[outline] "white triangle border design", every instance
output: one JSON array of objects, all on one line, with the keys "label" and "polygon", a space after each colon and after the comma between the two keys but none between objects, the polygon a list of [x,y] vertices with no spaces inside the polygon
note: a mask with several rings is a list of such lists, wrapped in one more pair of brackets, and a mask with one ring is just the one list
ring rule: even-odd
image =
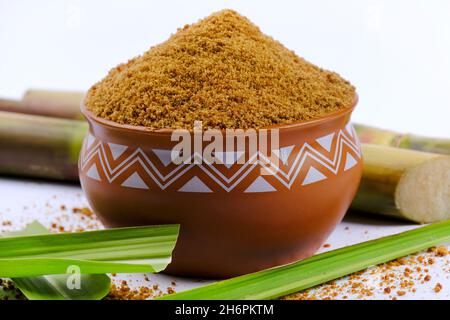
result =
[{"label": "white triangle border design", "polygon": [[[144,170],[139,174],[145,174],[163,191],[195,167],[199,167],[206,176],[200,179],[209,179],[228,193],[236,188],[247,176],[259,167],[263,167],[285,187],[289,190],[306,164],[312,160],[320,167],[322,172],[330,172],[325,175],[338,175],[340,170],[345,171],[350,169],[350,164],[342,166],[342,161],[349,161],[350,157],[358,163],[361,161],[361,152],[359,143],[351,126],[347,124],[344,128],[317,139],[332,136],[331,149],[332,155],[326,155],[308,143],[298,146],[292,145],[287,159],[281,159],[282,155],[278,152],[281,161],[289,159],[288,167],[284,169],[279,168],[277,163],[273,162],[261,153],[256,154],[238,169],[231,177],[226,175],[215,167],[205,161],[200,165],[183,163],[167,173],[160,170],[164,164],[158,160],[151,160],[142,149],[136,148],[124,159],[118,164],[112,164],[107,156],[106,142],[100,141],[91,135],[90,140],[97,142],[91,143],[89,151],[85,148],[80,159],[80,170],[86,174],[91,168],[92,159],[96,158],[96,167],[98,176],[100,180],[99,169],[102,169],[108,183],[113,183],[131,166],[138,164]],[[97,177],[91,170],[90,179]],[[201,158],[201,155],[194,154],[192,158]],[[296,154],[292,157],[292,151],[295,146]],[[353,131],[350,137],[347,130]],[[344,148],[349,148],[346,153]]]}]

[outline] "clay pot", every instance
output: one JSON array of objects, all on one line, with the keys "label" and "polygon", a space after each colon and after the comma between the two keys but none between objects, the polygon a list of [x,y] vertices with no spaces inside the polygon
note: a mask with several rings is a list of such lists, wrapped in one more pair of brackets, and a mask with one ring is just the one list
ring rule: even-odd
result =
[{"label": "clay pot", "polygon": [[[268,174],[259,163],[243,163],[175,165],[170,159],[170,153],[176,142],[171,141],[171,129],[152,132],[142,127],[122,125],[96,117],[82,105],[82,111],[90,125],[90,132],[85,139],[79,162],[79,168],[82,187],[93,210],[107,227],[117,227],[176,223],[181,225],[180,235],[173,256],[173,260],[165,272],[179,275],[224,278],[252,272],[301,259],[312,255],[323,243],[343,217],[355,194],[362,174],[362,160],[358,139],[349,122],[353,107],[314,121],[278,127],[279,137],[279,148],[273,152],[269,160],[279,168],[274,174]],[[249,155],[248,150],[244,153],[247,160]]]}]

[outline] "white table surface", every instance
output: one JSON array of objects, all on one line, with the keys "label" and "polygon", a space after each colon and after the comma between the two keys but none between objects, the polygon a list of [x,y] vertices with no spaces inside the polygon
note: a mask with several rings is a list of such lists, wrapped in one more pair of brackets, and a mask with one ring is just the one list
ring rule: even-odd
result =
[{"label": "white table surface", "polygon": [[[78,228],[93,229],[102,227],[98,221],[91,219],[82,220],[82,215],[71,212],[73,208],[88,207],[87,202],[80,187],[75,184],[54,183],[10,178],[0,178],[0,231],[7,231],[21,228],[33,220],[37,220],[51,229],[53,224],[64,226],[66,231],[74,231]],[[343,292],[334,298],[341,299],[345,297],[349,299],[390,299],[394,297],[398,299],[449,299],[450,289],[450,281],[448,277],[450,273],[449,263],[450,256],[435,258],[435,263],[428,267],[431,280],[423,283],[416,281],[416,292],[406,290],[406,294],[402,296],[397,296],[394,289],[391,295],[383,293],[384,286],[380,286],[380,279],[385,273],[366,272],[361,275],[362,282],[373,291],[373,296],[362,296],[358,293]],[[320,251],[336,249],[340,247],[404,231],[418,226],[415,225],[381,218],[376,219],[352,215],[347,217],[335,230],[326,242],[330,246]],[[116,282],[126,279],[131,288],[158,284],[164,294],[168,287],[173,287],[177,292],[212,282],[199,279],[189,279],[159,274],[149,274],[146,281],[144,275],[118,275],[112,279]],[[400,267],[393,271],[396,275],[396,282],[401,280],[400,274],[403,273],[405,267]],[[437,294],[433,289],[437,283],[442,284],[442,290]],[[328,287],[319,287],[310,294],[323,292]],[[343,287],[348,278],[344,278],[336,282]],[[11,225],[2,225],[2,221],[11,221]],[[175,287],[170,283],[176,282]],[[65,205],[65,210],[60,207]]]}]

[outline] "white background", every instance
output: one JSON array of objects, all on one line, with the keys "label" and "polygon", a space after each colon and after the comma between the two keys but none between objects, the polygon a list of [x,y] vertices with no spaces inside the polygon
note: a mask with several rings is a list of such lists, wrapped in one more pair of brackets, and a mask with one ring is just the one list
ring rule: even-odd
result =
[{"label": "white background", "polygon": [[18,97],[29,87],[85,90],[104,76],[111,67],[145,51],[151,46],[164,40],[179,27],[223,8],[232,8],[247,16],[264,31],[315,64],[338,72],[357,86],[360,102],[354,116],[355,121],[403,131],[450,137],[450,1],[440,0],[331,1],[200,1],[140,1],[28,0],[0,0],[0,96]]}]

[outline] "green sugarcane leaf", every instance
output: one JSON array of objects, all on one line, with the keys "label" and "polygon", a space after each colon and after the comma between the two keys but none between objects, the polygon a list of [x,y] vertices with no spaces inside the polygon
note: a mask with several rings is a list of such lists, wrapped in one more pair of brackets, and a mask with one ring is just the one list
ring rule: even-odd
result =
[{"label": "green sugarcane leaf", "polygon": [[113,229],[76,233],[51,234],[9,237],[0,239],[0,276],[9,278],[58,274],[66,274],[69,267],[74,266],[84,274],[160,272],[171,262],[171,254],[176,242],[179,229],[179,225],[168,225],[166,226],[154,226]]},{"label": "green sugarcane leaf", "polygon": [[[14,285],[30,300],[99,300],[105,297],[109,292],[111,284],[111,279],[105,274],[81,274],[79,280],[80,288],[74,288],[70,286],[71,274],[64,274],[61,275],[13,278]],[[24,236],[41,234],[45,234],[49,233],[47,229],[36,220],[22,230],[17,232],[10,232],[5,236]]]},{"label": "green sugarcane leaf", "polygon": [[111,284],[110,278],[104,274],[90,274],[92,275],[81,274],[79,279],[80,287],[78,288],[73,288],[67,285],[71,280],[68,275],[59,275],[32,277],[14,278],[13,280],[17,288],[30,300],[100,300],[106,296],[109,292]]},{"label": "green sugarcane leaf", "polygon": [[12,278],[45,275],[70,274],[74,273],[91,274],[114,273],[153,273],[158,271],[150,264],[146,264],[144,260],[138,263],[131,261],[115,262],[86,260],[63,258],[20,258],[18,259],[0,259],[0,271],[1,277]]},{"label": "green sugarcane leaf", "polygon": [[160,299],[174,300],[231,299],[272,299],[300,291],[379,264],[423,250],[436,245],[450,241],[450,221],[444,221],[398,234],[346,247],[321,254],[287,265],[237,277],[190,290],[165,296]]},{"label": "green sugarcane leaf", "polygon": [[160,225],[158,226],[121,228],[75,233],[67,233],[0,238],[0,259],[49,258],[65,258],[85,260],[117,262],[122,261],[135,261],[136,263],[154,261],[154,272],[160,271],[171,261],[171,254],[176,242],[179,229],[179,225]]}]

